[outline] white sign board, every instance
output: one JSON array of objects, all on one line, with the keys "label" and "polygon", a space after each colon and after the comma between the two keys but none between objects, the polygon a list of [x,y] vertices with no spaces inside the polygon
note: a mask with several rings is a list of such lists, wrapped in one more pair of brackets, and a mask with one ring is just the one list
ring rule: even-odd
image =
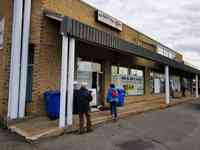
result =
[{"label": "white sign board", "polygon": [[120,31],[122,31],[123,25],[123,23],[122,22],[107,14],[99,10],[97,12],[97,19],[98,21],[107,25]]},{"label": "white sign board", "polygon": [[0,49],[4,48],[3,47],[4,37],[4,18],[0,17]]}]

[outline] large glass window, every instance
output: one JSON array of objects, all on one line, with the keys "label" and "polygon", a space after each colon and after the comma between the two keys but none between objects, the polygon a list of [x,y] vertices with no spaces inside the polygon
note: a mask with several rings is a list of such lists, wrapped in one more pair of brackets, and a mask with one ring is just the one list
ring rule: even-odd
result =
[{"label": "large glass window", "polygon": [[0,16],[0,49],[4,48],[3,47],[4,37],[4,22],[5,22],[3,17]]},{"label": "large glass window", "polygon": [[159,73],[155,72],[151,72],[150,75],[150,85],[151,93],[156,94],[161,94],[165,92],[165,78],[164,74]]},{"label": "large glass window", "polygon": [[188,78],[183,78],[182,81],[182,86],[186,88],[187,90],[191,90],[192,86],[192,80]]},{"label": "large glass window", "polygon": [[82,61],[78,61],[78,71],[82,71],[93,72],[101,72],[101,64],[93,62]]},{"label": "large glass window", "polygon": [[176,76],[172,76],[171,79],[171,86],[174,92],[175,91],[180,92],[181,90],[181,84],[180,77]]},{"label": "large glass window", "polygon": [[126,95],[132,96],[137,95],[143,95],[144,93],[144,78],[143,71],[141,70],[133,69],[129,69],[125,67],[122,67],[112,66],[112,81],[117,87],[118,88],[124,88],[126,92]]},{"label": "large glass window", "polygon": [[123,67],[119,67],[119,74],[122,75],[128,75],[128,68]]},{"label": "large glass window", "polygon": [[144,95],[144,74],[142,70],[132,69],[130,69],[129,81],[129,85],[128,90],[129,95]]},{"label": "large glass window", "polygon": [[83,82],[83,81],[88,83],[88,88],[92,88],[94,86],[92,86],[93,84],[94,72],[99,73],[101,73],[101,65],[100,63],[85,61],[83,61],[79,59],[77,65],[78,66],[77,71],[77,79],[79,82]]}]

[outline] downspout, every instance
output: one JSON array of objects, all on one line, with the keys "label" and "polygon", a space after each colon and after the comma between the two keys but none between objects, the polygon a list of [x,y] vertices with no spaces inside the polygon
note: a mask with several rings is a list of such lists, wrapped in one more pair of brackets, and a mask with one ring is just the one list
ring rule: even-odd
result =
[{"label": "downspout", "polygon": [[27,77],[28,65],[28,61],[29,43],[30,28],[31,10],[31,0],[24,0],[24,13],[23,18],[24,16],[23,23],[22,45],[21,58],[21,72],[20,85],[19,102],[19,118],[23,118],[25,113],[26,94],[27,88]]},{"label": "downspout", "polygon": [[8,110],[8,118],[11,119],[16,119],[18,116],[19,95],[19,91],[20,69],[20,63],[21,49],[22,31],[23,7],[23,0],[13,0],[14,5],[13,12],[13,16],[12,35],[11,54],[10,74],[9,87],[9,91]]}]

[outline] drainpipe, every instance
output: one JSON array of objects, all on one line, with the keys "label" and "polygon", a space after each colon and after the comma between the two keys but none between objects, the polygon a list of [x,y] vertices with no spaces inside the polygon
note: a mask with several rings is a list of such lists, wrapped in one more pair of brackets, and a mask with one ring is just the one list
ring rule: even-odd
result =
[{"label": "drainpipe", "polygon": [[12,36],[11,55],[10,74],[9,87],[8,114],[8,118],[11,119],[16,119],[18,116],[19,92],[20,68],[20,61],[21,49],[22,31],[23,5],[23,0],[14,0],[13,3],[14,3],[13,14]]},{"label": "drainpipe", "polygon": [[19,118],[23,118],[25,113],[25,104],[26,100],[27,82],[27,78],[28,64],[28,60],[29,42],[30,27],[31,11],[31,0],[25,0],[24,3],[24,11],[23,28],[23,34],[22,43],[21,60],[21,72],[20,87],[19,104]]}]

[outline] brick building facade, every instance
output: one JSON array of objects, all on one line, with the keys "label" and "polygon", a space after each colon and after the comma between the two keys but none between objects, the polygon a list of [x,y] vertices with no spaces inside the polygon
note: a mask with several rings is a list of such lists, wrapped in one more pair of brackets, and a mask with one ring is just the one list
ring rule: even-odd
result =
[{"label": "brick building facade", "polygon": [[[171,65],[171,73],[181,78],[184,77],[191,81],[191,85],[196,73],[200,75],[199,71],[183,64],[182,55],[170,49],[156,41],[124,24],[121,32],[107,25],[101,23],[96,20],[96,13],[97,9],[90,6],[79,0],[33,0],[32,3],[29,48],[29,59],[33,60],[29,64],[31,70],[28,78],[32,82],[28,82],[31,87],[29,93],[31,95],[27,101],[26,106],[26,116],[33,115],[45,115],[45,109],[43,92],[50,90],[55,90],[60,88],[61,65],[62,49],[62,36],[61,32],[62,28],[62,23],[51,16],[49,18],[49,12],[50,12],[60,17],[66,16],[83,24],[102,33],[106,33],[117,39],[121,39],[135,45],[135,46],[157,54],[158,52],[158,46],[166,49],[175,54],[173,61],[166,57],[166,59],[173,62],[190,69],[183,70],[180,74],[181,67],[177,69],[176,66]],[[124,67],[136,69],[143,71],[144,83],[144,93],[139,96],[127,96],[127,101],[135,101],[147,99],[154,96],[163,96],[164,93],[156,94],[152,92],[150,88],[151,84],[151,72],[157,72],[164,75],[164,68],[166,64],[143,57],[114,49],[102,44],[93,43],[80,37],[77,37],[76,44],[76,59],[75,64],[78,64],[77,59],[79,58],[101,64],[102,80],[101,104],[106,105],[105,98],[107,88],[112,81],[112,66]],[[3,17],[5,21],[4,36],[4,44],[2,49],[0,49],[0,114],[1,118],[7,118],[9,90],[9,82],[11,51],[12,16],[13,10],[13,1],[10,0],[6,1],[0,2],[0,17]],[[77,69],[75,65],[75,80],[76,78]],[[187,95],[192,95],[191,88]],[[188,71],[192,70],[188,75]],[[180,90],[178,93],[180,96]]]}]

